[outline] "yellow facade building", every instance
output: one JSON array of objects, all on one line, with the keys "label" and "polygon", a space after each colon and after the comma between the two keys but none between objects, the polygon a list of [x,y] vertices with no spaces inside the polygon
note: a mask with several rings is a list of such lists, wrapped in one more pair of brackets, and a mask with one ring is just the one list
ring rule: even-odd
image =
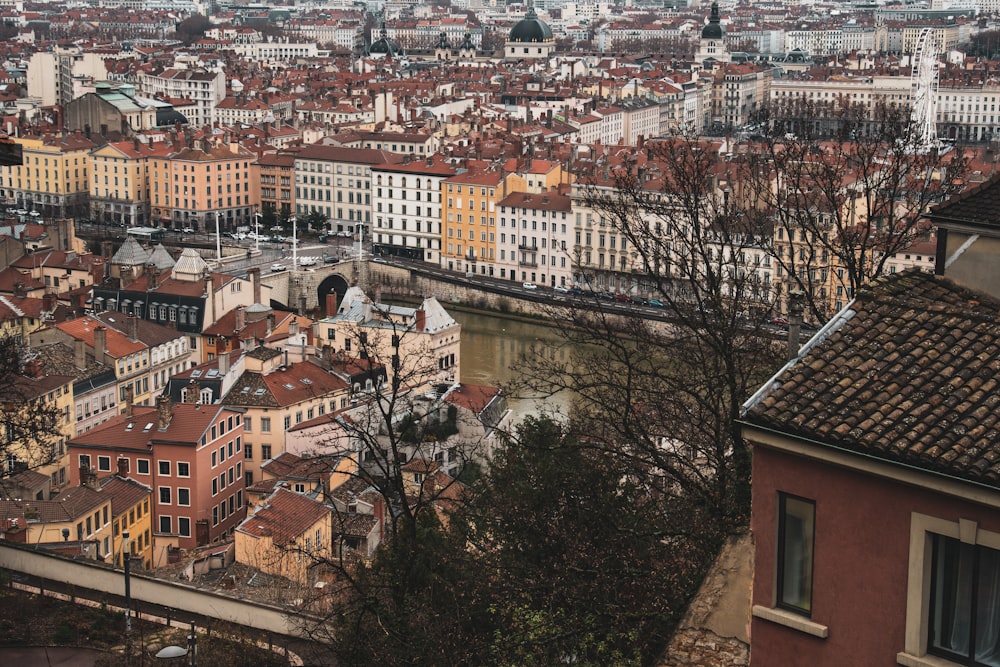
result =
[{"label": "yellow facade building", "polygon": [[39,217],[76,217],[88,214],[88,199],[90,190],[89,169],[89,154],[98,145],[80,132],[59,135],[27,136],[12,139],[23,149],[23,165],[11,166],[0,175],[0,193],[7,204],[23,212],[21,216],[31,216],[32,212]]}]

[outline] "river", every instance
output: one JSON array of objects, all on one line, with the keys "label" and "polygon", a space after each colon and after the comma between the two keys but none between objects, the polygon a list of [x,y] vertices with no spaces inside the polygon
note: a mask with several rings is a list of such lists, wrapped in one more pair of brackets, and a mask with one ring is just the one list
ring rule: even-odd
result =
[{"label": "river", "polygon": [[[520,359],[535,345],[545,346],[549,354],[566,354],[566,350],[558,348],[561,340],[554,328],[493,313],[469,312],[452,309],[448,311],[461,325],[461,380],[466,383],[491,385],[502,384],[515,378],[518,372]],[[568,399],[560,395],[543,401],[531,399],[509,399],[510,406],[514,411],[515,421],[528,414],[536,414],[543,408],[550,410],[557,408],[565,412],[568,406]]]}]

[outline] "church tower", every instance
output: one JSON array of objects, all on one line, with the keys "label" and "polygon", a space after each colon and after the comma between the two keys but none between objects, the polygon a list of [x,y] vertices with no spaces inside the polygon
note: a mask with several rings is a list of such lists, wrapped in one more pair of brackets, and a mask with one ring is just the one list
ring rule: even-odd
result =
[{"label": "church tower", "polygon": [[696,57],[696,69],[712,69],[712,63],[705,65],[706,61],[712,60],[724,63],[731,59],[724,43],[724,32],[722,28],[718,2],[711,4],[711,12],[708,23],[703,28]]}]

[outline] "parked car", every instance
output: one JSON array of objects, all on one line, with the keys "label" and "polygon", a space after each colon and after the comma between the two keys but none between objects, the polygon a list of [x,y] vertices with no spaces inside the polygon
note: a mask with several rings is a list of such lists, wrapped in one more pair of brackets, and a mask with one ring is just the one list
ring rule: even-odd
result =
[{"label": "parked car", "polygon": [[786,328],[790,325],[789,321],[785,318],[779,316],[775,316],[770,319],[770,324],[780,327]]},{"label": "parked car", "polygon": [[317,258],[313,256],[304,256],[298,258],[298,262],[300,266],[312,266],[317,264]]},{"label": "parked car", "polygon": [[272,272],[278,272],[287,270],[287,266],[281,263],[273,263],[270,268]]},{"label": "parked car", "polygon": [[180,231],[185,234],[191,234],[196,233],[194,229],[190,227],[185,227]]},{"label": "parked car", "polygon": [[537,285],[531,282],[525,282],[521,284],[524,289],[533,290],[537,289]]},{"label": "parked car", "polygon": [[322,257],[324,264],[335,264],[339,261],[335,256],[324,253]]},{"label": "parked car", "polygon": [[619,293],[614,295],[614,300],[618,302],[625,303],[632,303],[632,298],[628,295]]},{"label": "parked car", "polygon": [[569,289],[563,286],[559,285],[552,287],[555,292],[565,293],[569,293]]},{"label": "parked car", "polygon": [[664,308],[664,305],[660,300],[656,299],[649,299],[648,301],[648,305],[653,307],[660,308]]}]

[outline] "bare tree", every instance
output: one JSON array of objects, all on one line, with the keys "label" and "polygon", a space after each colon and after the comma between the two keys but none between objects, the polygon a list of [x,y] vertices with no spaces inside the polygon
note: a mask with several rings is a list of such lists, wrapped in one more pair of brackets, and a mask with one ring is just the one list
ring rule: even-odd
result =
[{"label": "bare tree", "polygon": [[11,493],[15,475],[27,470],[38,470],[58,461],[62,453],[58,448],[64,416],[53,398],[57,389],[61,392],[62,386],[68,379],[42,376],[40,363],[32,359],[30,351],[14,335],[0,336],[0,457],[0,495]]},{"label": "bare tree", "polygon": [[[839,305],[844,305],[857,290],[885,273],[887,260],[929,236],[932,230],[926,215],[931,207],[964,189],[968,161],[963,151],[945,146],[924,146],[915,123],[911,121],[905,109],[876,107],[871,114],[852,106],[832,118],[833,137],[824,141],[790,134],[778,136],[774,130],[740,154],[754,178],[751,187],[759,203],[753,213],[770,217],[774,228],[772,256],[778,267],[779,302],[784,305],[789,290],[803,291],[812,317],[818,322],[825,321]],[[772,127],[785,125],[778,119]]]},{"label": "bare tree", "polygon": [[[681,137],[646,145],[645,161],[630,160],[603,175],[590,176],[578,190],[579,204],[595,212],[597,225],[620,237],[619,248],[629,248],[631,275],[646,284],[665,307],[666,321],[652,320],[587,300],[552,313],[574,358],[564,364],[550,354],[533,355],[521,391],[541,392],[572,391],[576,397],[572,417],[594,446],[631,461],[634,474],[646,481],[653,496],[704,508],[722,522],[742,522],[748,509],[749,457],[736,425],[740,404],[776,363],[776,346],[760,315],[770,311],[770,268],[765,256],[770,228],[756,225],[764,218],[742,215],[746,203],[738,186],[744,164],[724,162],[711,143]],[[588,280],[594,269],[581,265],[577,279]],[[573,258],[587,255],[574,248]]]}]

